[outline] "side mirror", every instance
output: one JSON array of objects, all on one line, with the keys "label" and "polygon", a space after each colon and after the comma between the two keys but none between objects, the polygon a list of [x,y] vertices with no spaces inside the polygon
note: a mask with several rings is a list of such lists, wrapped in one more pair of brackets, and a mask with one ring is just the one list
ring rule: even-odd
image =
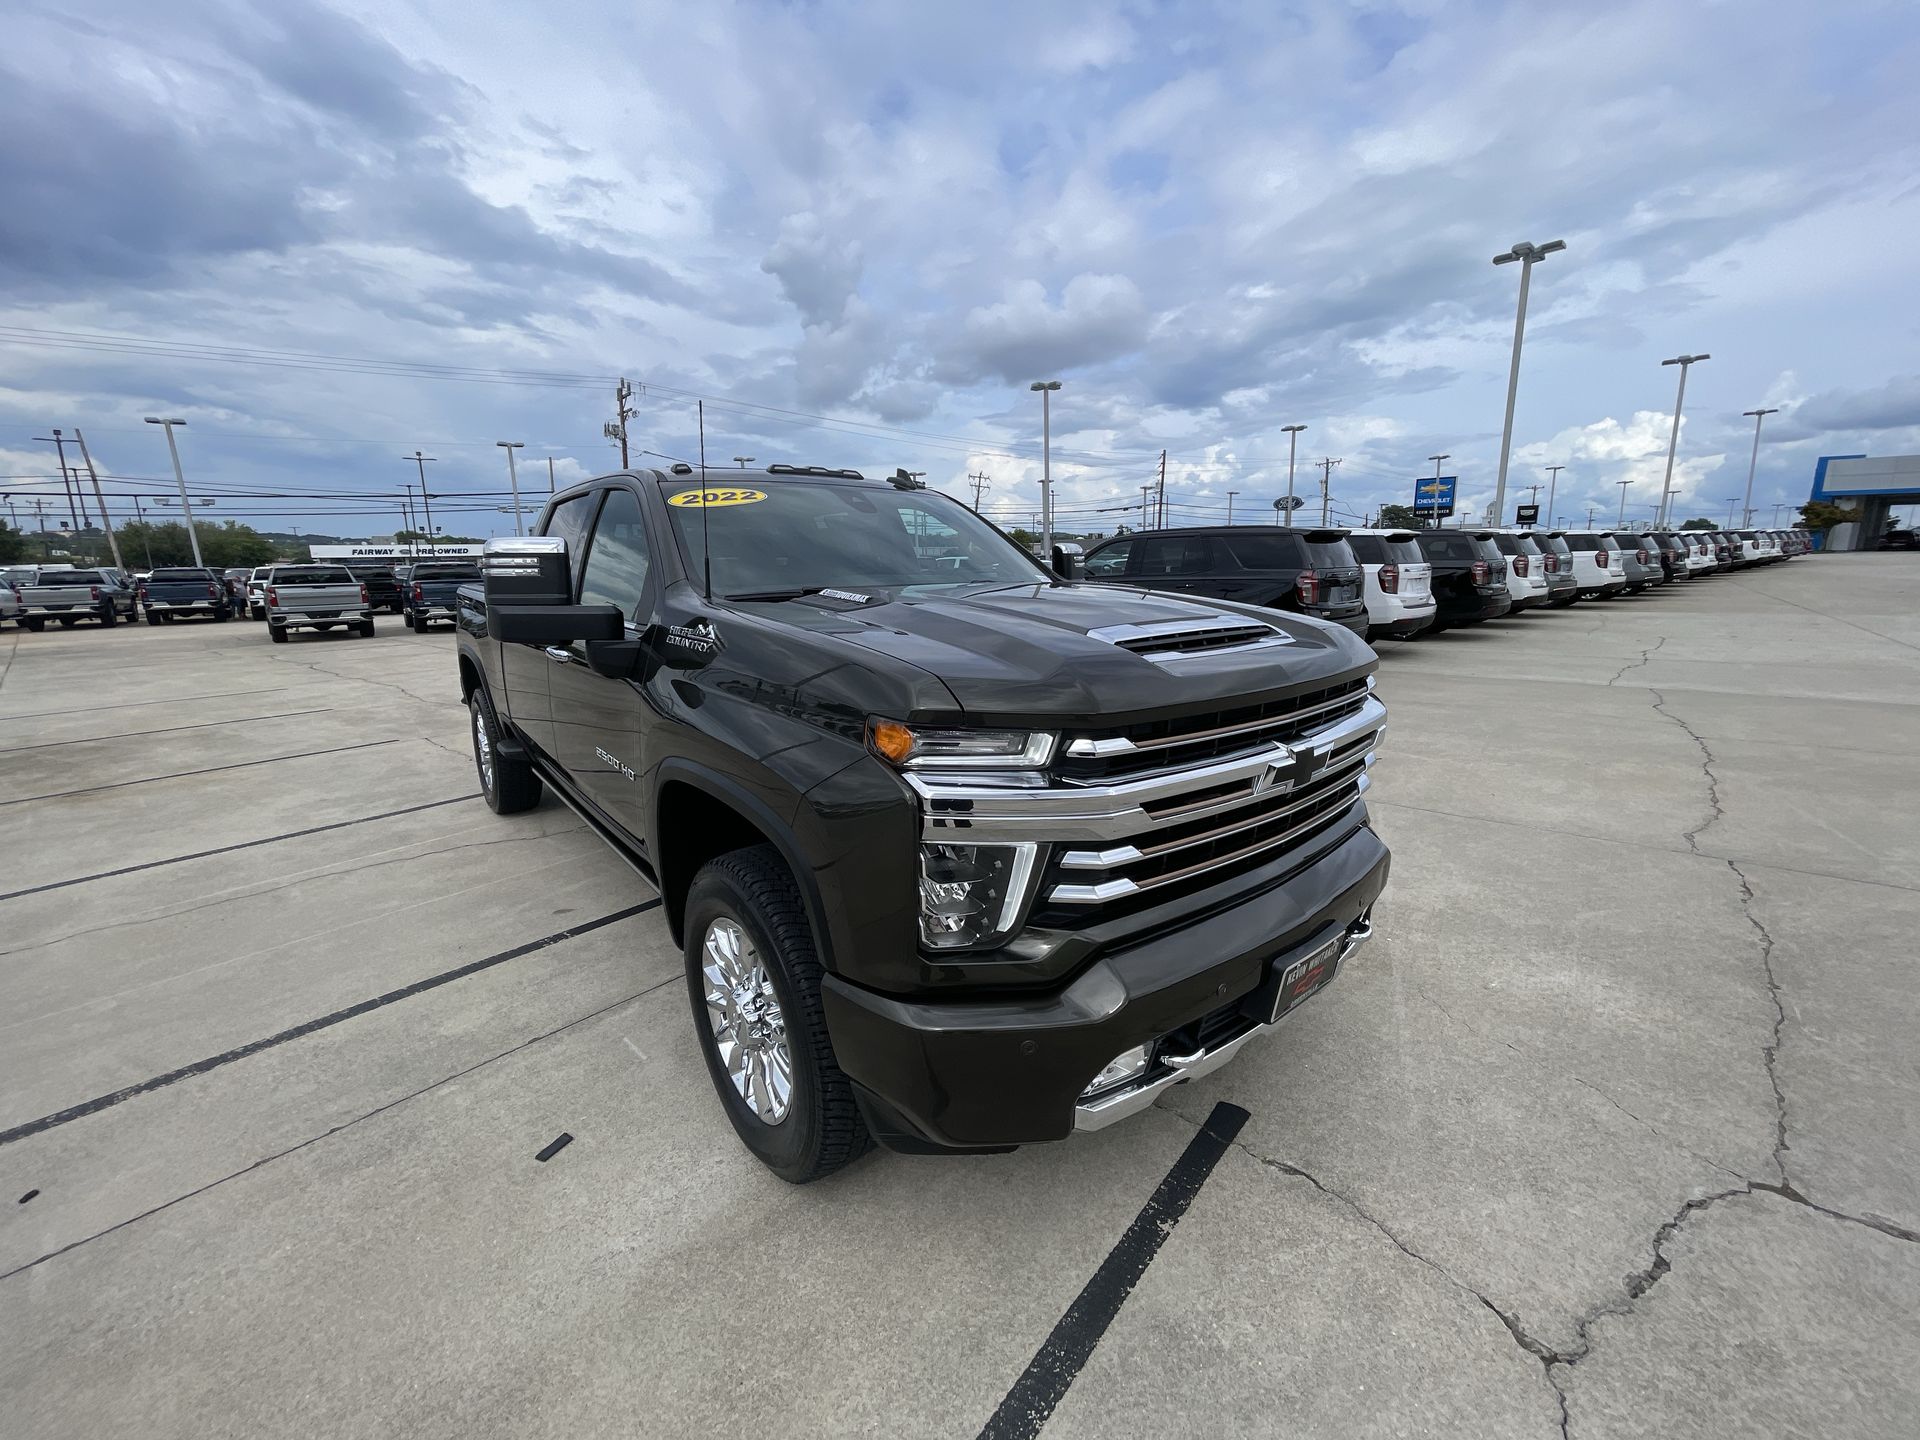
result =
[{"label": "side mirror", "polygon": [[1082,579],[1085,575],[1085,556],[1080,546],[1073,544],[1057,544],[1053,548],[1050,560],[1050,569],[1059,579],[1071,581]]},{"label": "side mirror", "polygon": [[561,537],[514,537],[489,540],[484,547],[481,563],[488,635],[504,642],[561,646],[579,641],[619,641],[624,637],[625,617],[617,606],[571,604],[572,583],[567,544]]}]

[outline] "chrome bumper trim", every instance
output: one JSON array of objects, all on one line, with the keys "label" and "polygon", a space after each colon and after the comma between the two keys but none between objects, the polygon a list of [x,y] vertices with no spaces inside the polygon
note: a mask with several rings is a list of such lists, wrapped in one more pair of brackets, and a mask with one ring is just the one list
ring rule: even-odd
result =
[{"label": "chrome bumper trim", "polygon": [[[1178,1057],[1156,1057],[1156,1063],[1168,1067],[1152,1078],[1075,1105],[1075,1131],[1098,1131],[1148,1108],[1164,1090],[1207,1074],[1229,1063],[1248,1042],[1271,1033],[1304,1006],[1304,1001],[1281,1016],[1279,1021],[1257,1024],[1245,1032],[1206,1051]],[[1373,935],[1370,916],[1364,916],[1342,937],[1339,963],[1343,966],[1348,958]]]}]

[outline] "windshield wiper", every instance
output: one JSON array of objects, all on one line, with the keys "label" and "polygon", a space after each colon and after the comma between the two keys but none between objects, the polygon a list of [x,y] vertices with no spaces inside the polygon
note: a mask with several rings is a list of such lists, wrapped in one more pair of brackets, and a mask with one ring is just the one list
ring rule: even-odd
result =
[{"label": "windshield wiper", "polygon": [[723,600],[731,602],[756,601],[782,601],[796,599],[819,593],[823,589],[829,587],[805,587],[762,591],[731,593],[720,596]]}]

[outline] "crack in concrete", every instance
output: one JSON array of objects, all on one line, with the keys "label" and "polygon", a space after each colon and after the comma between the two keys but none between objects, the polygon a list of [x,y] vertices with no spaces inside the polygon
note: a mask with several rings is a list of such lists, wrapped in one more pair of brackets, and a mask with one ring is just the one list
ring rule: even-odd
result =
[{"label": "crack in concrete", "polygon": [[314,673],[353,683],[364,683],[390,689],[418,703],[431,706],[453,705],[457,702],[430,699],[418,695],[400,683],[328,669],[317,661],[303,661],[281,655],[269,655],[268,658],[276,663],[286,664],[308,669]]},{"label": "crack in concrete", "polygon": [[[1382,1236],[1404,1255],[1434,1272],[1496,1316],[1518,1347],[1541,1363],[1544,1377],[1559,1405],[1561,1440],[1569,1440],[1570,1412],[1569,1397],[1560,1372],[1570,1369],[1593,1353],[1593,1326],[1606,1317],[1631,1315],[1639,1303],[1673,1268],[1666,1249],[1688,1219],[1729,1198],[1768,1196],[1786,1200],[1837,1221],[1858,1225],[1886,1238],[1906,1243],[1920,1243],[1920,1234],[1875,1216],[1858,1216],[1815,1203],[1789,1185],[1749,1180],[1739,1185],[1687,1200],[1652,1236],[1650,1263],[1622,1279],[1623,1295],[1613,1297],[1583,1312],[1574,1322],[1575,1345],[1560,1350],[1530,1334],[1518,1316],[1446,1266],[1414,1249],[1390,1226],[1350,1196],[1301,1167],[1256,1151],[1248,1141],[1236,1139],[1232,1145],[1257,1162],[1286,1176],[1303,1180]],[[1201,1123],[1161,1100],[1154,1106],[1199,1129]]]},{"label": "crack in concrete", "polygon": [[1651,657],[1663,647],[1668,636],[1661,635],[1653,645],[1642,650],[1638,659],[1623,665],[1605,684],[1610,689],[1630,670],[1641,668],[1650,663]]}]

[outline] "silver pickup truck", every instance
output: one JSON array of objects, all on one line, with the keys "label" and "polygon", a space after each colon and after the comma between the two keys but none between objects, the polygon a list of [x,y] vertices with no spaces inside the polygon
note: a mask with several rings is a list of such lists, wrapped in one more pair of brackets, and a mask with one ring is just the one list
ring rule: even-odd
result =
[{"label": "silver pickup truck", "polygon": [[113,576],[92,568],[42,572],[35,581],[18,589],[21,606],[18,622],[30,631],[42,631],[50,618],[69,629],[83,619],[98,621],[104,628],[134,617],[137,603],[134,591]]},{"label": "silver pickup truck", "polygon": [[272,566],[263,583],[268,630],[273,643],[286,643],[290,629],[350,629],[369,639],[375,633],[368,591],[343,565],[300,564]]}]

